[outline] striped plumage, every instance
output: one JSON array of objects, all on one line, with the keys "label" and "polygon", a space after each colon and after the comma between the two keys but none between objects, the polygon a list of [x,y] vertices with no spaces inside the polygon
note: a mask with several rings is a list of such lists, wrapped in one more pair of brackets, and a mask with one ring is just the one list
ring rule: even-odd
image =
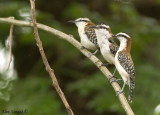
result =
[{"label": "striped plumage", "polygon": [[92,28],[90,27],[94,25],[92,22],[90,25],[90,23],[86,25],[85,28],[85,33],[90,41],[96,45],[98,48],[97,40],[95,32],[96,31]]},{"label": "striped plumage", "polygon": [[115,58],[116,53],[118,50],[119,46],[114,42],[112,38],[110,38],[109,41],[111,44],[109,45],[110,51],[113,55]]},{"label": "striped plumage", "polygon": [[115,65],[124,82],[122,89],[120,92],[121,93],[123,91],[126,84],[129,85],[129,95],[128,99],[131,103],[132,101],[133,95],[133,91],[135,87],[135,75],[136,75],[133,62],[130,54],[131,44],[131,37],[124,33],[119,33],[114,36],[120,41],[120,46],[116,54],[115,59]]},{"label": "striped plumage", "polygon": [[93,50],[97,50],[98,48],[97,40],[94,29],[93,28],[89,28],[94,25],[95,25],[90,19],[86,18],[79,18],[77,19],[72,21],[68,21],[74,23],[75,23],[78,28],[78,31],[80,38],[82,46],[83,46],[88,49]]}]

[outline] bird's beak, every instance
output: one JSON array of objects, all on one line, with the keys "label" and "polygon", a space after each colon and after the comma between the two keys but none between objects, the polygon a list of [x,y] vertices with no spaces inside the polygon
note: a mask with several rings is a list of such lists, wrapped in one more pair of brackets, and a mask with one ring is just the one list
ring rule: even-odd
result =
[{"label": "bird's beak", "polygon": [[73,20],[70,20],[67,22],[71,23],[75,23],[77,21]]},{"label": "bird's beak", "polygon": [[116,38],[115,37],[117,36],[113,34],[112,37]]},{"label": "bird's beak", "polygon": [[94,26],[90,26],[90,28],[97,28],[96,25],[92,25]]},{"label": "bird's beak", "polygon": [[113,39],[114,37],[113,38],[114,35],[112,33],[111,37],[107,38],[109,39]]}]

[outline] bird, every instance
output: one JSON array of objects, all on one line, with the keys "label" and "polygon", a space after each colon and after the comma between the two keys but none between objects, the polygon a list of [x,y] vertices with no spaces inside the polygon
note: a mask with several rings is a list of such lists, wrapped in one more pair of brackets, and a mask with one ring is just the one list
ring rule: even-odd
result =
[{"label": "bird", "polygon": [[84,48],[91,50],[95,50],[95,52],[91,54],[95,54],[99,51],[99,47],[98,45],[96,36],[95,31],[93,28],[89,28],[94,25],[95,25],[90,19],[86,18],[79,18],[75,20],[71,20],[67,22],[74,23],[75,23],[75,24],[78,28],[78,32],[80,37],[80,41],[82,46],[82,50]]},{"label": "bird", "polygon": [[[112,34],[110,26],[107,25],[103,23],[99,24],[98,24],[94,26],[91,27],[95,29],[96,36],[97,38],[97,42],[100,48],[100,51],[102,55],[104,58],[108,63],[107,65],[111,64],[115,65],[115,55],[118,50],[118,46],[119,47],[114,41],[112,35],[114,34]],[[114,76],[116,70],[115,68],[113,75]],[[107,64],[102,64],[105,65]]]},{"label": "bird", "polygon": [[121,76],[123,80],[124,83],[121,90],[117,92],[117,95],[121,94],[123,91],[125,87],[125,85],[129,85],[129,94],[128,98],[129,102],[132,102],[133,95],[133,91],[135,87],[135,78],[136,74],[133,61],[132,60],[131,53],[130,55],[131,45],[131,37],[125,33],[119,32],[121,33],[119,33],[115,35],[112,36],[116,37],[120,42],[120,45],[118,50],[115,56],[115,65],[117,70]]}]

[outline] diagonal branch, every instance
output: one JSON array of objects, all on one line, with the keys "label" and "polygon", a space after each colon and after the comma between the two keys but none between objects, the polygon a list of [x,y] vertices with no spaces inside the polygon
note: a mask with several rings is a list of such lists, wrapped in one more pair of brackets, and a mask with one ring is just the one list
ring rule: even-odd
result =
[{"label": "diagonal branch", "polygon": [[37,47],[39,48],[39,51],[41,55],[43,62],[46,68],[46,71],[48,71],[52,79],[53,83],[53,84],[55,88],[62,100],[69,114],[70,115],[74,115],[74,112],[73,114],[72,110],[67,101],[64,94],[63,93],[59,85],[55,75],[53,69],[52,70],[49,64],[46,56],[44,52],[43,46],[39,36],[37,25],[36,21],[35,6],[35,0],[30,0],[31,8],[32,20],[33,24],[34,32],[35,39],[37,43]]},{"label": "diagonal branch", "polygon": [[[41,24],[38,24],[37,22],[37,27],[40,29],[52,34],[58,36],[58,38],[68,41],[70,43],[78,49],[87,57],[98,67],[105,76],[106,77],[108,78],[106,79],[110,79],[112,75],[106,67],[100,66],[102,63],[97,57],[93,55],[91,57],[91,52],[89,52],[89,51],[85,49],[81,49],[81,45],[73,36],[69,35],[66,34],[60,31],[45,25]],[[20,26],[24,26],[31,27],[34,25],[30,22],[23,21],[7,18],[0,18],[0,23],[7,23],[16,25]],[[134,115],[134,113],[129,104],[128,103],[127,99],[126,98],[122,92],[118,97],[122,106],[126,112],[127,114],[128,115]],[[118,83],[114,82],[111,83],[111,84],[115,91],[116,92],[120,90],[121,89]]]}]

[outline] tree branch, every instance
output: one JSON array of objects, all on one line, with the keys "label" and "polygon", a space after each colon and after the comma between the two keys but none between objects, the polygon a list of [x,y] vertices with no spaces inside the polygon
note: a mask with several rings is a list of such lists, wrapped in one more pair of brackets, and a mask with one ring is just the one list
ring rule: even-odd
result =
[{"label": "tree branch", "polygon": [[[60,31],[45,25],[37,23],[37,27],[40,29],[50,33],[54,35],[58,36],[58,38],[68,41],[70,43],[78,49],[87,57],[98,67],[108,80],[109,79],[110,79],[112,75],[106,67],[101,66],[102,62],[95,56],[90,54],[92,53],[90,52],[89,51],[85,49],[81,49],[82,45],[71,35],[68,35]],[[31,27],[34,25],[30,22],[23,21],[7,18],[0,18],[0,23],[7,23],[16,25],[20,26],[24,26]],[[129,104],[128,103],[127,99],[126,98],[122,92],[118,97],[122,106],[127,114],[128,115],[134,115],[134,113]],[[120,90],[121,89],[118,83],[114,82],[111,83],[111,84],[115,91],[116,92]]]},{"label": "tree branch", "polygon": [[35,0],[30,0],[31,8],[32,20],[33,24],[34,32],[35,39],[37,43],[37,47],[39,48],[39,51],[41,55],[43,62],[46,68],[46,71],[48,71],[52,79],[53,84],[55,88],[62,100],[69,114],[70,115],[74,115],[74,114],[66,99],[64,94],[61,89],[59,85],[55,75],[53,69],[52,70],[49,64],[46,56],[44,52],[43,46],[39,36],[37,25],[36,21],[35,6]]},{"label": "tree branch", "polygon": [[[10,27],[9,38],[8,44],[9,48],[9,61],[8,65],[7,70],[9,70],[10,65],[12,61],[12,47],[13,33],[13,29],[14,25],[12,23]],[[9,17],[12,19],[14,19],[14,17]]]}]

